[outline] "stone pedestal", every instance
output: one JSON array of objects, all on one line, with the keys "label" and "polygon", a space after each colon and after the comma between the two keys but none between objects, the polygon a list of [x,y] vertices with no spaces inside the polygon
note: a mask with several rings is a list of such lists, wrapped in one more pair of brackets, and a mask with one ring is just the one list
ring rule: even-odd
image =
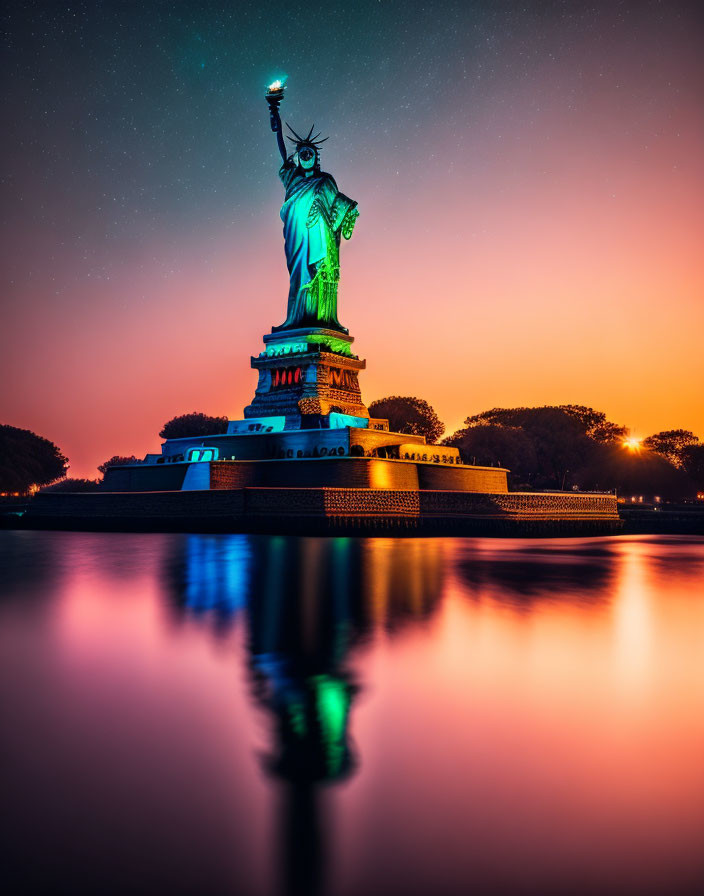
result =
[{"label": "stone pedestal", "polygon": [[259,356],[251,358],[251,366],[259,372],[259,378],[253,402],[244,410],[245,419],[273,416],[286,416],[285,429],[326,427],[326,420],[331,412],[368,418],[369,413],[362,399],[357,375],[367,364],[351,353],[352,337],[339,331],[320,328],[301,328],[282,331],[278,330],[264,337],[265,349]]}]

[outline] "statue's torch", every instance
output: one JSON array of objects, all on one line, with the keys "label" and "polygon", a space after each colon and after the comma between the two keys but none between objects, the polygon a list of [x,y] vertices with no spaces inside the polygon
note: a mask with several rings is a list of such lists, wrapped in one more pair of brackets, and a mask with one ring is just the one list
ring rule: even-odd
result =
[{"label": "statue's torch", "polygon": [[282,80],[277,79],[268,86],[266,92],[265,97],[270,109],[270,118],[272,131],[277,131],[279,127],[279,106],[284,96],[285,85]]}]

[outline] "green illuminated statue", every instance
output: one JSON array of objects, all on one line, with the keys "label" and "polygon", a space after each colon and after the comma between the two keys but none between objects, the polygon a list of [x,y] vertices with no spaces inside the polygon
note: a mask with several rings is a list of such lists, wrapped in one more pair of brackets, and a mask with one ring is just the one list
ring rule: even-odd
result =
[{"label": "green illuminated statue", "polygon": [[301,137],[289,127],[295,149],[292,155],[287,154],[278,107],[283,98],[284,88],[282,82],[275,82],[267,90],[266,98],[270,108],[270,119],[283,163],[279,172],[286,192],[281,212],[290,285],[286,321],[276,330],[303,327],[325,327],[347,332],[337,320],[337,292],[339,277],[339,250],[341,237],[350,238],[358,215],[357,203],[340,193],[333,177],[320,169],[320,146],[323,141],[310,129],[306,137]]}]

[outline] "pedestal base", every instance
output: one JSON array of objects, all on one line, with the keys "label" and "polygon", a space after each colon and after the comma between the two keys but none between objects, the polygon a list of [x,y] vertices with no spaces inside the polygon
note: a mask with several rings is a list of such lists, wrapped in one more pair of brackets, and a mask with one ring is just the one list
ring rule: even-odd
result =
[{"label": "pedestal base", "polygon": [[317,428],[325,424],[322,419],[332,412],[367,418],[369,413],[362,400],[357,374],[367,365],[351,353],[353,338],[338,331],[321,328],[301,328],[275,332],[264,337],[265,351],[251,359],[251,366],[260,372],[254,400],[244,411],[245,418],[276,416],[286,416],[286,429]]}]

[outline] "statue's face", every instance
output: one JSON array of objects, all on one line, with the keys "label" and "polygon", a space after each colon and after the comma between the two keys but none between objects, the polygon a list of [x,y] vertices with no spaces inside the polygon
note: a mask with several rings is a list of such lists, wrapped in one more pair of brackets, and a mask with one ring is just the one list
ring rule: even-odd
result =
[{"label": "statue's face", "polygon": [[309,170],[314,167],[316,160],[316,151],[311,147],[305,146],[298,151],[298,157],[300,166],[305,170]]}]

